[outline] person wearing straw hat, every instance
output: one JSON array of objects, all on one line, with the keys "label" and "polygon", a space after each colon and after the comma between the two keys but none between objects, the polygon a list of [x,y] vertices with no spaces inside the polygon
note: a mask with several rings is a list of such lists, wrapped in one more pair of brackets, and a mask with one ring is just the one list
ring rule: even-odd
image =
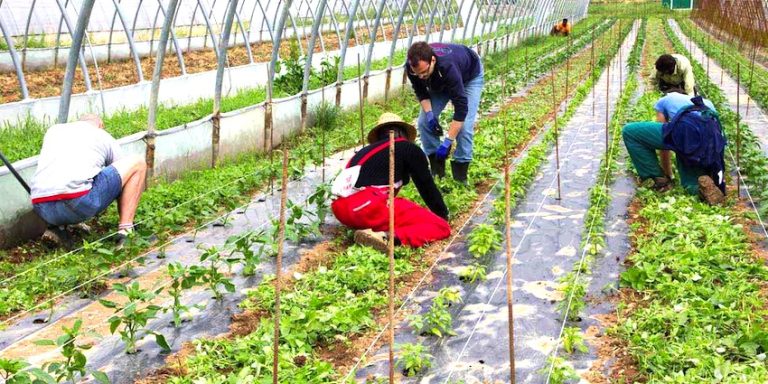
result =
[{"label": "person wearing straw hat", "polygon": [[367,137],[368,145],[356,153],[333,182],[332,191],[334,198],[331,208],[336,218],[344,225],[357,230],[353,238],[359,244],[372,247],[383,252],[387,249],[387,236],[389,229],[388,189],[389,185],[389,132],[394,130],[395,138],[394,160],[395,193],[412,180],[428,208],[424,208],[404,198],[396,197],[394,201],[395,227],[395,244],[417,247],[449,237],[451,229],[447,221],[448,211],[440,192],[432,179],[425,154],[415,143],[416,129],[396,114],[385,112],[380,117],[376,126],[371,129]]},{"label": "person wearing straw hat", "polygon": [[[443,177],[445,173],[445,163],[455,142],[456,146],[452,156],[451,167],[453,179],[463,184],[467,184],[468,170],[473,157],[474,124],[477,117],[481,96],[484,85],[483,65],[477,53],[464,45],[456,44],[416,42],[408,50],[405,68],[414,91],[422,107],[418,120],[419,132],[423,150],[428,156],[433,176]],[[439,122],[439,117],[449,100],[454,108],[453,116],[443,139],[443,129]]]},{"label": "person wearing straw hat", "polygon": [[47,223],[52,226],[63,226],[80,224],[105,210],[113,201],[117,201],[119,216],[118,232],[115,237],[119,249],[133,229],[133,221],[144,186],[147,166],[143,158],[136,156],[123,156],[120,146],[114,138],[104,130],[104,123],[97,115],[87,114],[80,117],[79,121],[51,126],[46,132],[31,185],[31,197],[34,211]]}]

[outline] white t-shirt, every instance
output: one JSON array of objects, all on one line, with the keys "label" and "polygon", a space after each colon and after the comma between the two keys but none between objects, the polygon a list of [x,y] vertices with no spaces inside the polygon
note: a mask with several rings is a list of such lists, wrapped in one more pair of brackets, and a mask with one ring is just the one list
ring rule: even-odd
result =
[{"label": "white t-shirt", "polygon": [[33,178],[31,188],[31,196],[33,201],[37,199],[56,200],[56,197],[67,198],[59,195],[75,195],[91,189],[94,177],[104,168],[116,161],[121,155],[120,146],[114,138],[104,130],[99,128],[90,122],[78,121],[70,123],[55,125],[48,129],[44,137],[42,148],[38,160],[37,169]]}]

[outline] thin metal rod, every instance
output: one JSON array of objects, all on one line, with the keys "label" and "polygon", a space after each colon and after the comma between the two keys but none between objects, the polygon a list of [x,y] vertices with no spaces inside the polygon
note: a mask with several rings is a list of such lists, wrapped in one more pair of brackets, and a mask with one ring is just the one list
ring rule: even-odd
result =
[{"label": "thin metal rod", "polygon": [[394,255],[395,218],[394,203],[395,191],[394,187],[395,179],[395,139],[394,130],[390,130],[389,135],[389,191],[388,196],[389,218],[388,252],[389,266],[389,292],[388,315],[389,363],[389,384],[394,383],[395,364],[394,363],[394,303],[395,299],[394,294],[395,283],[394,272],[394,266],[395,262]]},{"label": "thin metal rod", "polygon": [[364,122],[363,112],[364,108],[364,103],[365,101],[363,95],[362,84],[362,80],[360,76],[361,67],[360,56],[359,51],[357,55],[357,59],[358,79],[357,77],[359,96],[359,122],[361,139],[360,143],[361,147],[365,145]]},{"label": "thin metal rod", "polygon": [[144,81],[144,76],[140,58],[139,57],[133,37],[128,27],[128,23],[123,13],[120,5],[117,0],[113,0],[117,15],[125,31],[126,37],[128,42],[130,53],[134,61],[137,71],[137,77],[139,82]]},{"label": "thin metal rod", "polygon": [[22,67],[18,54],[14,46],[13,40],[7,31],[5,26],[0,19],[0,32],[2,32],[5,41],[9,51],[16,73],[23,99],[29,98],[29,94]]},{"label": "thin metal rod", "polygon": [[[78,63],[78,57],[82,60],[81,51],[83,39],[95,0],[83,0],[81,11],[78,16],[76,27],[74,31],[72,43],[70,48],[60,100],[58,123],[66,123],[68,119],[72,90],[74,79],[74,73]],[[177,0],[170,0],[175,2]]]},{"label": "thin metal rod", "polygon": [[16,170],[12,165],[10,161],[9,161],[0,150],[0,159],[2,162],[8,169],[22,186],[26,190],[28,194],[32,192],[29,186],[22,177]]},{"label": "thin metal rod", "polygon": [[278,384],[279,354],[280,324],[280,319],[281,313],[280,304],[282,285],[282,263],[284,248],[285,237],[286,219],[287,191],[288,187],[288,173],[289,151],[286,145],[283,149],[283,158],[280,211],[279,216],[278,243],[278,247],[276,259],[275,282],[274,334],[273,345],[273,373],[272,371],[273,384]]}]

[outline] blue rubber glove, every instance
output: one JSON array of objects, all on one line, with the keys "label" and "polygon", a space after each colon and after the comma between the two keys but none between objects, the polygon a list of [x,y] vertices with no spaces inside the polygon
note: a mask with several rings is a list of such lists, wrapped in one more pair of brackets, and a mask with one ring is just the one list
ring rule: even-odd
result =
[{"label": "blue rubber glove", "polygon": [[454,140],[451,139],[446,137],[435,153],[436,158],[441,160],[447,158]]},{"label": "blue rubber glove", "polygon": [[439,137],[442,136],[442,130],[436,117],[432,111],[428,111],[430,112],[426,112],[427,128],[429,132]]}]

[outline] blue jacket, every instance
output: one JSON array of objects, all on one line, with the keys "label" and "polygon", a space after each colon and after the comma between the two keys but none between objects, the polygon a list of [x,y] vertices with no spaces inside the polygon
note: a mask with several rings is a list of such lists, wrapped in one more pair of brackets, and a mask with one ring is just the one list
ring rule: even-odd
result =
[{"label": "blue jacket", "polygon": [[464,91],[464,85],[479,75],[482,71],[482,64],[478,55],[468,47],[459,44],[437,43],[430,43],[437,59],[433,73],[428,79],[423,80],[411,74],[410,63],[406,63],[405,68],[414,90],[419,101],[430,99],[430,93],[444,93],[449,97],[454,107],[453,121],[464,121],[468,112],[468,101]]}]

